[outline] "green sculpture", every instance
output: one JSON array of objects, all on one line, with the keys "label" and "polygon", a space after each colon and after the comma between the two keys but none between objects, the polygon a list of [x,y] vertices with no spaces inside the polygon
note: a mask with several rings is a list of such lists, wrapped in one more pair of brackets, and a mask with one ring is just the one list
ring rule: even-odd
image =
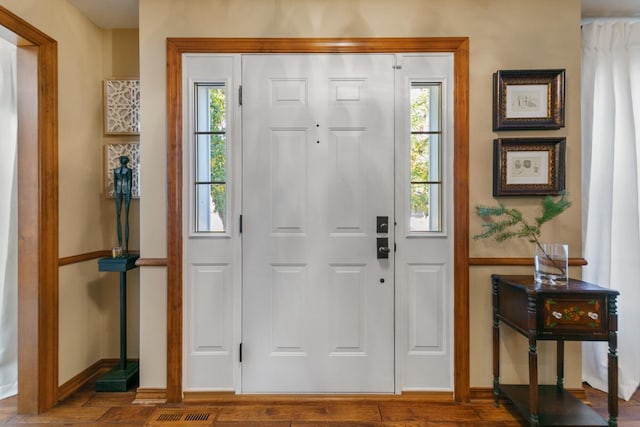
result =
[{"label": "green sculpture", "polygon": [[[133,190],[132,185],[132,169],[127,166],[129,159],[126,155],[119,158],[121,165],[113,170],[114,178],[114,196],[116,207],[116,215],[118,242],[119,246],[124,248],[124,254],[128,256],[129,226],[129,208]],[[124,247],[123,240],[121,222],[121,212],[123,201],[124,203]]]}]

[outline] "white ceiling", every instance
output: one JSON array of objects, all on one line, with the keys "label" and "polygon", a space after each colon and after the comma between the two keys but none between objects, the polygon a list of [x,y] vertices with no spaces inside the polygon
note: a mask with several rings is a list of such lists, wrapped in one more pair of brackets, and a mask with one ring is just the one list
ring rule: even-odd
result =
[{"label": "white ceiling", "polygon": [[[119,28],[138,28],[138,0],[67,0],[76,7],[85,15],[99,27],[108,29]],[[582,0],[582,18],[607,17],[640,17],[640,0]]]},{"label": "white ceiling", "polygon": [[139,13],[138,0],[67,0],[99,27],[107,29],[138,28]]}]

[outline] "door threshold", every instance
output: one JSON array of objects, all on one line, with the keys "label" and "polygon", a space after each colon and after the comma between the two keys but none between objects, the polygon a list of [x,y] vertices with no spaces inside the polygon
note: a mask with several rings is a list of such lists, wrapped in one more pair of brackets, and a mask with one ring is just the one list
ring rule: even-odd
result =
[{"label": "door threshold", "polygon": [[385,394],[381,393],[377,394],[354,393],[312,394],[237,394],[231,391],[225,392],[213,392],[199,391],[197,392],[184,392],[183,399],[183,403],[214,403],[218,404],[227,403],[254,404],[268,404],[309,403],[344,402],[373,401],[418,401],[441,402],[454,402],[454,393],[445,391],[429,391],[419,392],[411,391],[400,394]]}]

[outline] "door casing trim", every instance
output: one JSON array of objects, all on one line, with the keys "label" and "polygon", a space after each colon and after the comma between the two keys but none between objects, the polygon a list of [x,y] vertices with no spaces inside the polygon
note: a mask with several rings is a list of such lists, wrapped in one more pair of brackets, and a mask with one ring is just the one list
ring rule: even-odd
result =
[{"label": "door casing trim", "polygon": [[183,204],[182,77],[182,55],[186,53],[403,53],[451,52],[454,56],[454,287],[454,397],[457,402],[468,402],[470,389],[469,354],[469,205],[469,40],[465,37],[449,38],[198,38],[167,38],[167,188],[167,352],[167,401],[172,402],[182,402],[183,342]]},{"label": "door casing trim", "polygon": [[0,24],[18,37],[12,41],[18,45],[18,65],[21,69],[18,85],[19,108],[18,119],[18,281],[18,384],[17,413],[22,414],[38,414],[51,408],[58,400],[58,243],[59,236],[58,211],[58,69],[56,41],[0,5]]}]

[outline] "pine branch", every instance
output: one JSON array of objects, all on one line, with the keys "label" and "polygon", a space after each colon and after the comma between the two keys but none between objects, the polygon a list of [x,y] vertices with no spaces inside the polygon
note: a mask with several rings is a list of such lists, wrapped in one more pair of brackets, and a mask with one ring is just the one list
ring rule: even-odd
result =
[{"label": "pine branch", "polygon": [[501,202],[498,207],[476,206],[476,214],[485,220],[482,224],[483,232],[472,237],[475,239],[485,239],[493,237],[496,241],[501,242],[514,238],[528,238],[529,242],[535,244],[545,254],[546,258],[564,273],[564,269],[555,262],[544,250],[539,240],[541,233],[541,226],[559,215],[571,206],[567,193],[564,191],[556,201],[552,196],[547,196],[542,203],[542,214],[534,219],[535,225],[530,224],[524,217],[521,211],[514,208],[508,209]]},{"label": "pine branch", "polygon": [[563,192],[558,200],[554,200],[551,196],[547,196],[543,201],[542,208],[543,208],[542,215],[536,218],[535,220],[538,226],[540,226],[545,223],[558,216],[573,204],[567,199],[567,193]]}]

